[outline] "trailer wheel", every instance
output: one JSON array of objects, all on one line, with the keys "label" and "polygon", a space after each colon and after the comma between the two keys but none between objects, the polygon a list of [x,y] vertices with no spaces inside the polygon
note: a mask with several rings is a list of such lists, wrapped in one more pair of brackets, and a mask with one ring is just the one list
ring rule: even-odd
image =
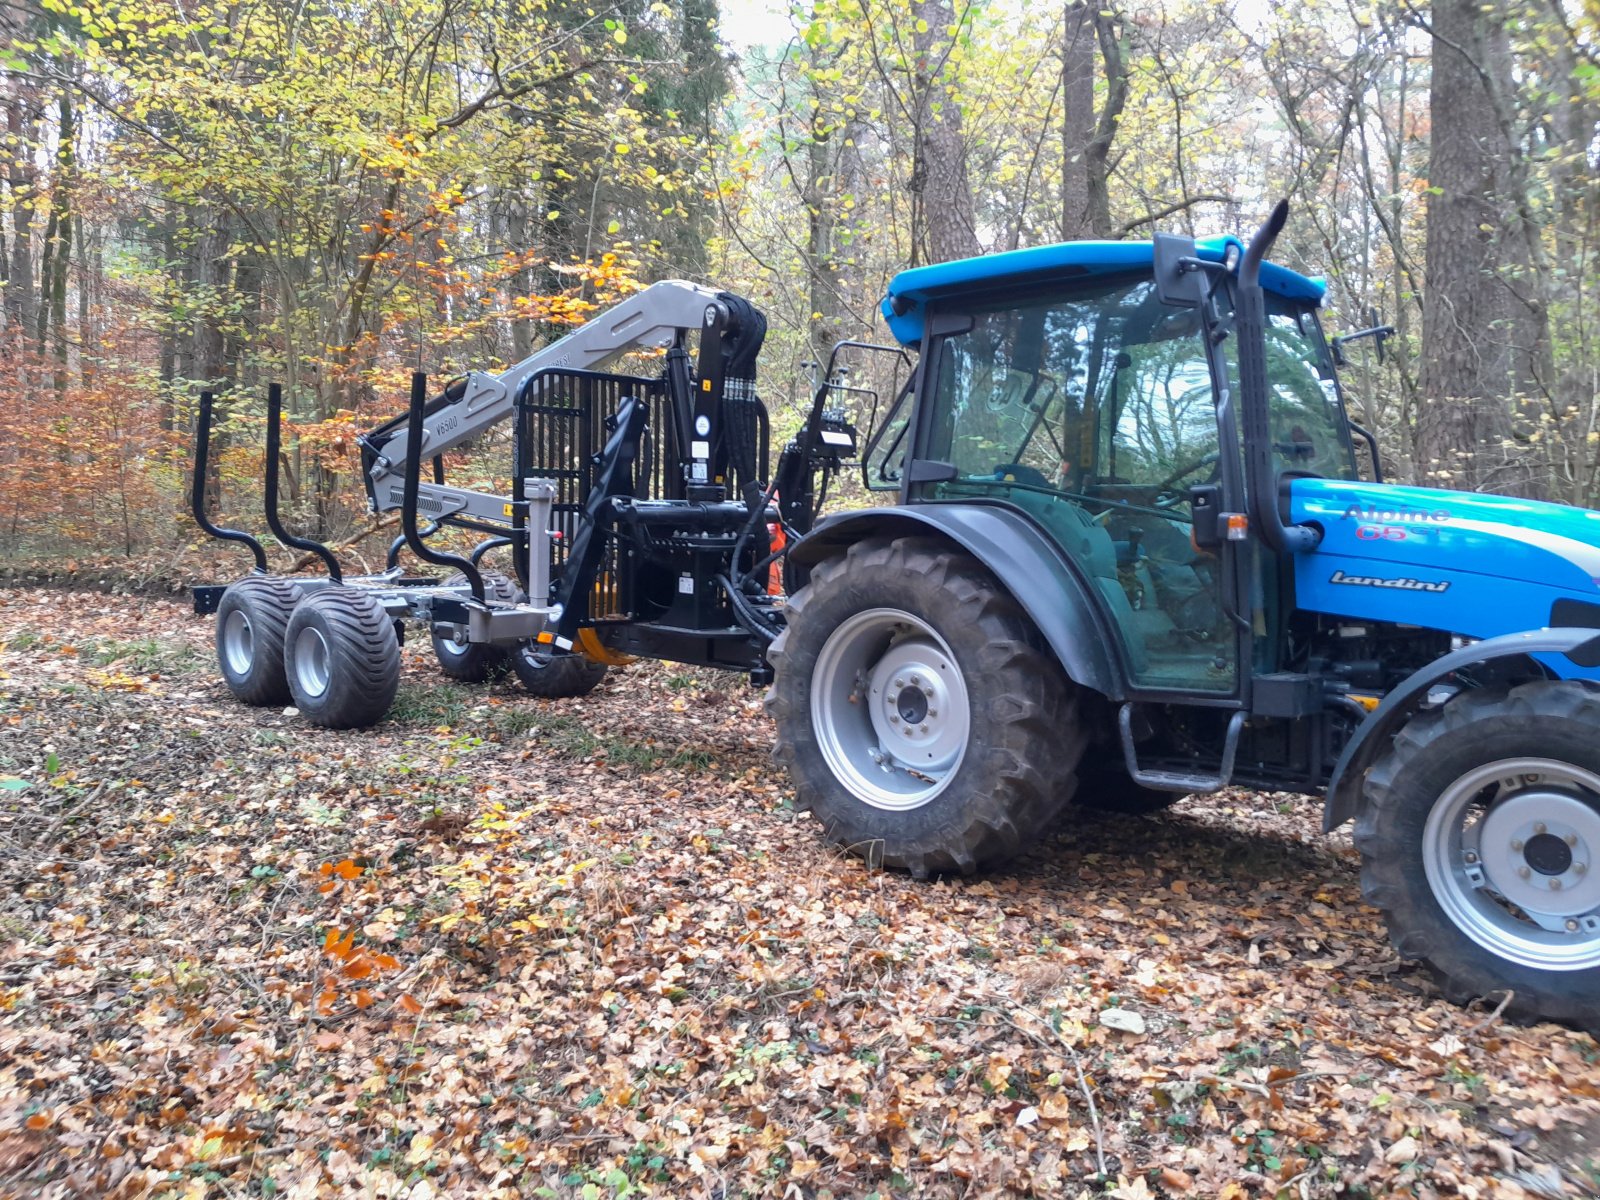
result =
[{"label": "trailer wheel", "polygon": [[606,676],[608,668],[579,654],[552,651],[536,642],[528,641],[519,646],[510,653],[511,667],[526,690],[536,697],[554,699],[582,697],[592,692]]},{"label": "trailer wheel", "polygon": [[1078,768],[1078,786],[1075,798],[1077,804],[1096,811],[1129,816],[1149,816],[1165,811],[1184,798],[1185,794],[1149,788],[1136,783],[1128,774],[1119,747],[1106,748],[1099,754],[1087,755]]},{"label": "trailer wheel", "polygon": [[[509,651],[506,647],[456,640],[451,626],[437,625],[431,629],[432,646],[443,673],[450,678],[467,683],[483,683],[507,671]],[[521,603],[522,592],[511,579],[501,573],[485,571],[482,575],[486,598],[491,601],[506,604]],[[456,571],[444,582],[451,586],[465,584],[465,576]]]},{"label": "trailer wheel", "polygon": [[291,697],[284,664],[284,634],[302,589],[282,578],[252,575],[227,587],[216,612],[216,648],[220,671],[229,690],[240,702],[255,706],[285,705]]},{"label": "trailer wheel", "polygon": [[399,685],[400,651],[393,621],[375,597],[351,588],[333,587],[309,595],[295,607],[288,626],[285,644],[286,671],[296,707],[312,724],[333,729],[362,728],[378,723],[390,707]]},{"label": "trailer wheel", "polygon": [[1505,1011],[1518,1019],[1562,1021],[1600,1033],[1600,737],[1600,693],[1580,682],[1539,681],[1510,689],[1471,691],[1412,719],[1368,775],[1354,839],[1363,856],[1362,886],[1366,900],[1382,911],[1400,955],[1427,963],[1447,998],[1459,1003],[1511,994]]},{"label": "trailer wheel", "polygon": [[906,538],[866,540],[813,568],[808,585],[787,604],[787,627],[768,651],[777,676],[767,701],[778,725],[777,755],[794,782],[800,807],[816,815],[831,839],[872,863],[906,869],[919,878],[942,872],[968,873],[1009,859],[1032,843],[1073,796],[1076,766],[1087,743],[1076,691],[1020,607],[976,560],[936,540]]}]

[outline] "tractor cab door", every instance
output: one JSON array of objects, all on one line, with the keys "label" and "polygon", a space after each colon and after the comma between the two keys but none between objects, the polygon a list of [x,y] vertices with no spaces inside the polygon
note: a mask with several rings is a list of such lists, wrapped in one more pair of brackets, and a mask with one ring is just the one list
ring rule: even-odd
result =
[{"label": "tractor cab door", "polygon": [[1189,488],[1221,477],[1221,453],[1211,362],[1199,312],[1163,306],[1148,276],[1090,280],[1018,300],[1015,292],[990,304],[962,306],[970,321],[946,320],[940,325],[964,330],[933,338],[924,361],[934,365],[919,406],[919,457],[953,466],[953,478],[911,484],[912,500],[990,502],[1019,509],[1050,535],[1090,582],[1135,687],[1158,692],[1234,694],[1238,683],[1238,646],[1223,603],[1224,567],[1217,555],[1195,546]]}]

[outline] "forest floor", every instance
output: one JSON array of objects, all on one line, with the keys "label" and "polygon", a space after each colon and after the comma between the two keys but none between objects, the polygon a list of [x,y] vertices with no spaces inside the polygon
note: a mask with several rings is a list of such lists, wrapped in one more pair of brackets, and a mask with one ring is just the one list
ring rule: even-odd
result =
[{"label": "forest floor", "polygon": [[1521,1195],[1600,1195],[1600,1051],[1589,1037],[1552,1026],[1521,1028],[1443,1003],[1422,972],[1398,962],[1360,892],[1348,837],[1323,838],[1312,802],[1237,792],[1187,801],[1155,820],[1073,815],[1047,844],[1003,872],[930,884],[867,868],[827,846],[773,770],[760,698],[739,679],[660,665],[631,666],[584,701],[535,702],[507,683],[473,690],[445,682],[413,641],[393,719],[369,732],[320,732],[286,711],[233,704],[213,669],[210,624],[173,601],[47,590],[0,591],[0,1194],[126,1197],[779,1197]]}]

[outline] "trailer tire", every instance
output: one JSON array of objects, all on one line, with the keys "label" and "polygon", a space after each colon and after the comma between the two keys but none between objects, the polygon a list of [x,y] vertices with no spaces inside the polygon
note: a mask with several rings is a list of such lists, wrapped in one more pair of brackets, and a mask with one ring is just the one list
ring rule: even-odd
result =
[{"label": "trailer tire", "polygon": [[294,607],[301,596],[301,588],[279,577],[251,576],[231,584],[224,592],[217,610],[215,641],[219,667],[226,685],[238,701],[254,706],[281,706],[290,703],[291,695],[285,671],[284,652],[285,633]]},{"label": "trailer tire", "polygon": [[939,540],[921,538],[868,539],[814,566],[808,583],[787,605],[787,626],[767,652],[777,675],[767,703],[777,723],[777,757],[788,770],[801,808],[816,816],[830,839],[871,863],[903,869],[920,878],[943,873],[967,874],[1008,860],[1035,842],[1073,797],[1077,765],[1088,739],[1079,710],[1079,694],[1020,606],[976,559]]},{"label": "trailer tire", "polygon": [[525,689],[533,696],[549,699],[579,698],[593,692],[606,675],[608,668],[580,654],[552,651],[530,640],[510,652],[510,665]]},{"label": "trailer tire", "polygon": [[[1538,681],[1511,688],[1468,691],[1409,720],[1368,775],[1354,839],[1363,856],[1363,898],[1382,912],[1400,956],[1426,962],[1446,997],[1456,1003],[1508,997],[1505,1012],[1514,1019],[1559,1021],[1600,1034],[1600,738],[1600,692],[1580,681]],[[1542,915],[1549,929],[1527,916],[1531,910]]]},{"label": "trailer tire", "polygon": [[[448,631],[450,627],[436,625],[430,630],[433,649],[443,674],[452,679],[469,683],[484,683],[505,673],[509,668],[509,649],[503,646],[455,641]],[[524,597],[515,582],[500,572],[484,571],[482,575],[486,599],[506,605],[520,603]],[[447,586],[463,585],[466,581],[463,573],[455,572],[445,582]]]},{"label": "trailer tire", "polygon": [[1105,751],[1104,756],[1087,756],[1079,766],[1076,803],[1085,808],[1104,813],[1131,816],[1149,816],[1163,812],[1185,798],[1185,794],[1155,789],[1138,784],[1130,777],[1122,760],[1120,748],[1113,747]]},{"label": "trailer tire", "polygon": [[383,719],[398,690],[401,660],[394,622],[374,596],[352,588],[332,587],[310,594],[295,607],[287,629],[285,645],[285,670],[297,709],[313,724],[330,729],[366,728]]}]

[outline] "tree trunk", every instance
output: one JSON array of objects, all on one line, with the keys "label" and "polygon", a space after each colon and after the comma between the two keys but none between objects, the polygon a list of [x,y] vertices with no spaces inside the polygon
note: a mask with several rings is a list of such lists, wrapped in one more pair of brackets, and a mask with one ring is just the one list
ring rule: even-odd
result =
[{"label": "tree trunk", "polygon": [[950,0],[923,0],[913,44],[915,55],[914,157],[911,184],[913,194],[913,262],[941,262],[980,254],[960,108],[946,81],[945,63],[950,47],[948,31],[955,23]]},{"label": "tree trunk", "polygon": [[19,80],[14,85],[16,92],[6,107],[6,122],[11,158],[9,180],[13,238],[7,291],[5,301],[9,325],[23,337],[31,337],[36,330],[37,310],[31,242],[32,204],[37,175],[30,156],[37,139],[37,118]]},{"label": "tree trunk", "polygon": [[[1121,15],[1107,5],[1074,0],[1064,10],[1061,90],[1064,103],[1062,125],[1061,236],[1064,241],[1085,238],[1107,239],[1113,236],[1108,179],[1110,153],[1128,89],[1116,25]],[[1095,96],[1102,65],[1106,82],[1105,101],[1097,114]]]},{"label": "tree trunk", "polygon": [[1499,11],[1485,12],[1480,0],[1434,0],[1431,105],[1432,128],[1421,371],[1416,436],[1417,464],[1422,481],[1436,486],[1526,494],[1540,491],[1513,439],[1511,390],[1517,371],[1515,301],[1501,274],[1508,264],[1508,227],[1517,209],[1507,191],[1513,150],[1502,131],[1493,73],[1509,67],[1509,56],[1496,53],[1495,40],[1504,36]]}]

